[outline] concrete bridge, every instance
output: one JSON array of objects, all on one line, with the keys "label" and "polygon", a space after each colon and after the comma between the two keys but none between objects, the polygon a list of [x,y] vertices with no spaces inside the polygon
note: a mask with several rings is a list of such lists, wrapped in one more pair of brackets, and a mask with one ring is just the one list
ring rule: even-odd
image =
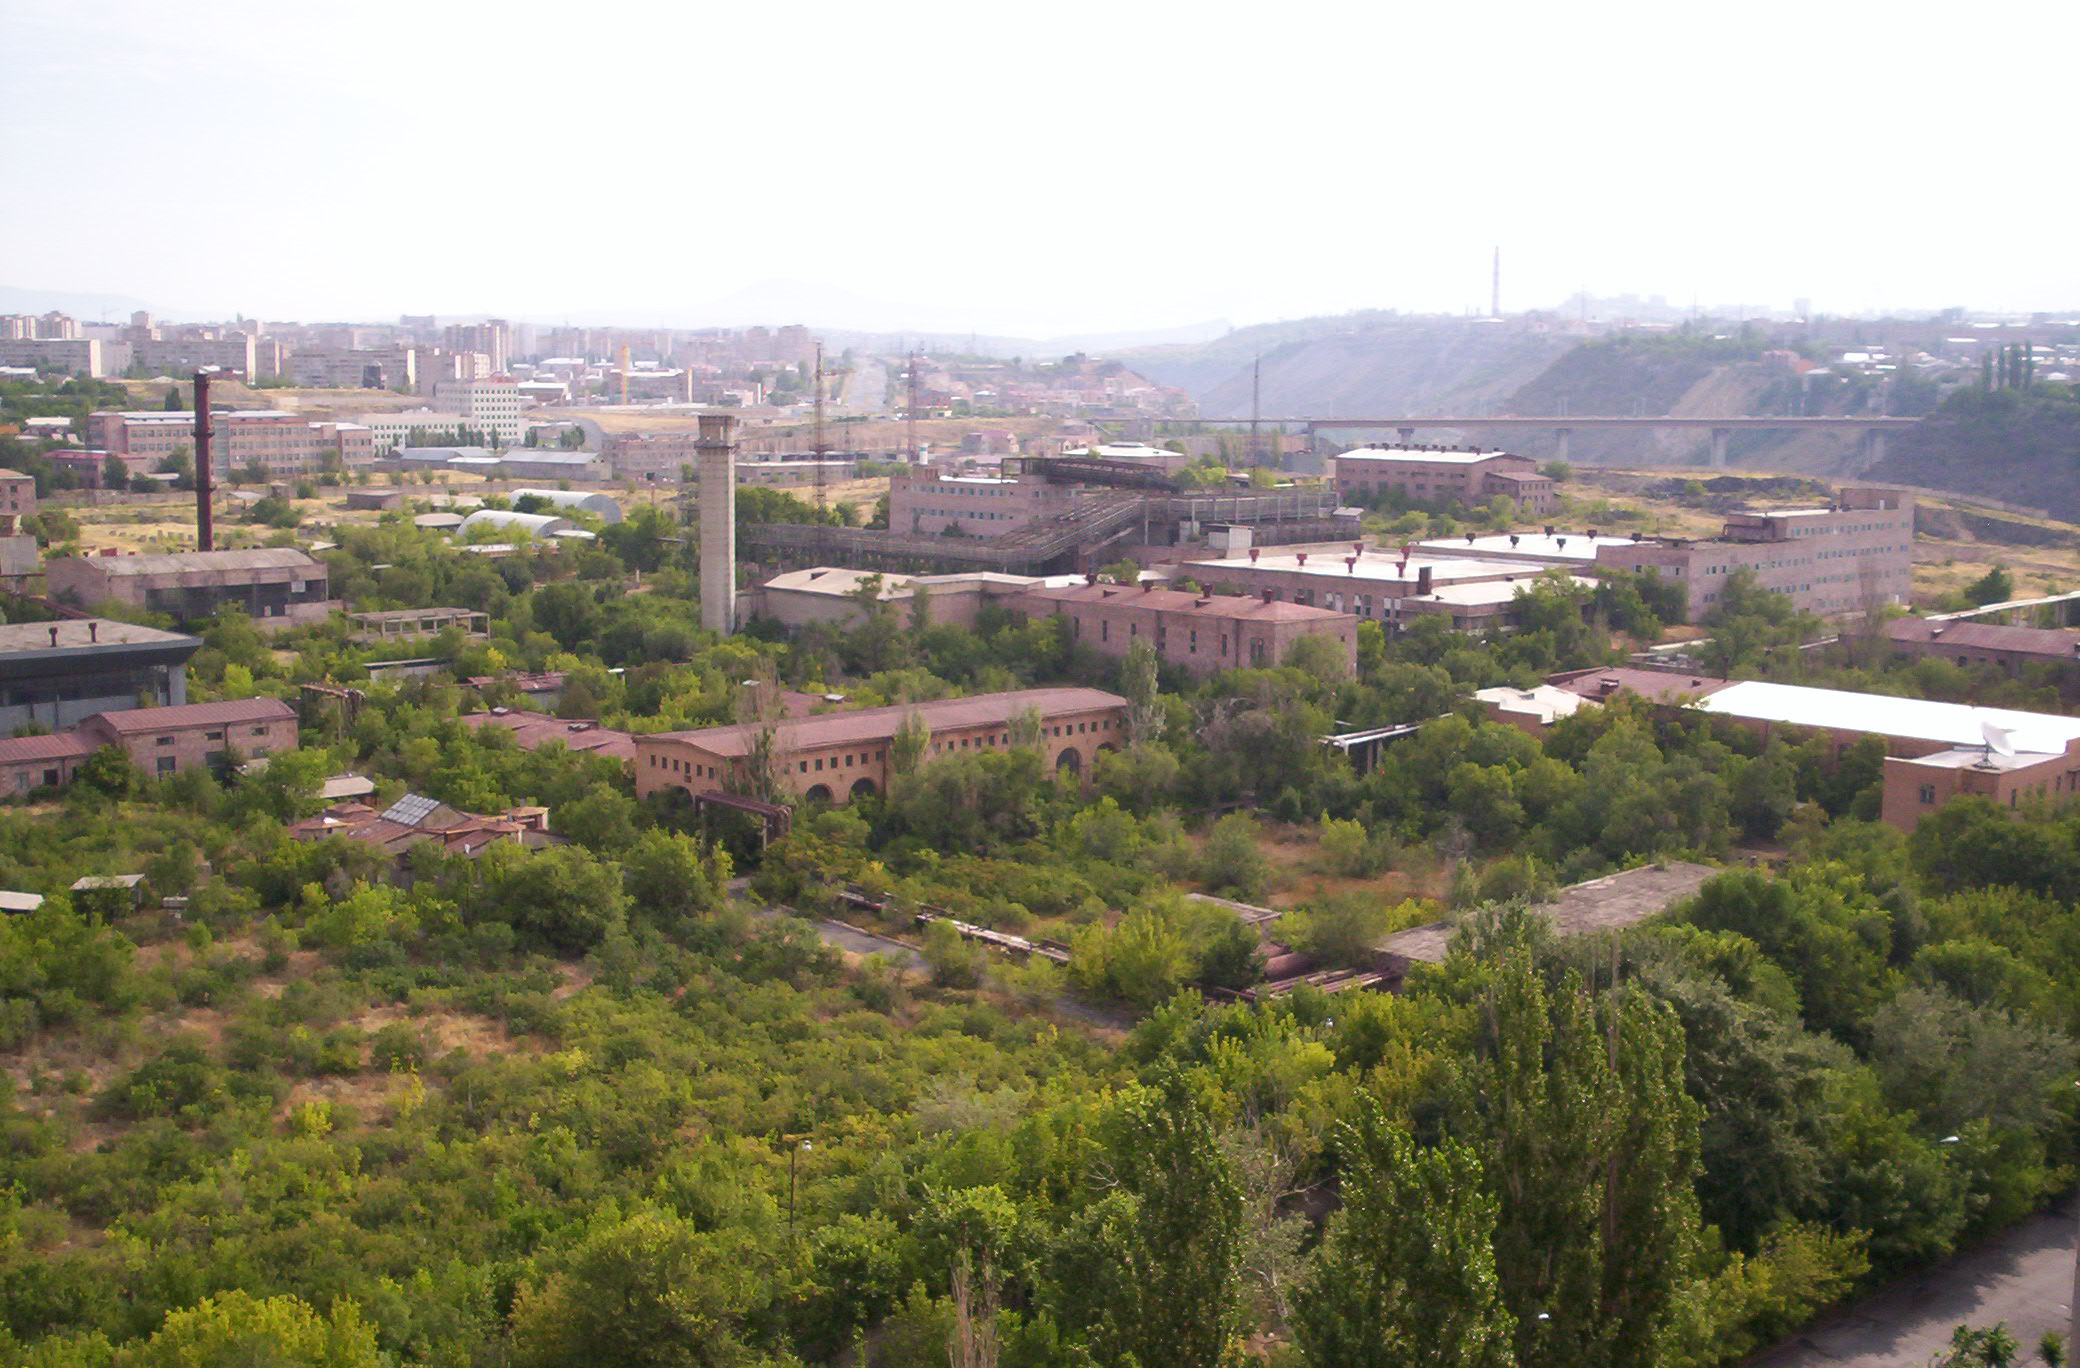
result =
[{"label": "concrete bridge", "polygon": [[1322,418],[1212,418],[1164,420],[1222,425],[1261,423],[1281,427],[1302,426],[1310,437],[1318,431],[1345,430],[1394,431],[1403,443],[1414,443],[1417,433],[1426,430],[1540,431],[1557,437],[1557,459],[1570,460],[1572,434],[1576,431],[1606,429],[1698,429],[1710,433],[1712,467],[1724,468],[1729,440],[1734,433],[1749,431],[1818,431],[1860,437],[1867,466],[1884,459],[1888,434],[1916,426],[1918,418],[1870,416],[1758,417],[1584,416],[1564,415],[1544,416],[1429,416]]}]

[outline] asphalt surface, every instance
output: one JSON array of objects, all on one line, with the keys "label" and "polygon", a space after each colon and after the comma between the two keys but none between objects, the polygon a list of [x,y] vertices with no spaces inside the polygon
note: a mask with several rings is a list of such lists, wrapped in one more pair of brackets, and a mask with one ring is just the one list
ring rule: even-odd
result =
[{"label": "asphalt surface", "polygon": [[1914,1276],[1818,1320],[1792,1341],[1749,1359],[1747,1368],[1921,1368],[1948,1345],[1953,1330],[1962,1323],[1980,1329],[2003,1322],[2019,1346],[2019,1363],[2036,1364],[2038,1342],[2045,1332],[2069,1330],[2075,1274],[2076,1208],[2080,1208],[2080,1193],[2070,1194],[2053,1208],[1923,1274]]}]

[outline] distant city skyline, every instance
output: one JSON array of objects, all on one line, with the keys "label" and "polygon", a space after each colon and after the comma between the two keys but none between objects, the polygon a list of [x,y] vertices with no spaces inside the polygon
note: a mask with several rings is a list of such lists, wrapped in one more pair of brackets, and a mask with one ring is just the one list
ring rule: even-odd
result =
[{"label": "distant city skyline", "polygon": [[428,313],[694,327],[801,321],[828,328],[1044,337],[1259,322],[1362,310],[1486,312],[1492,249],[1503,246],[1503,311],[1556,306],[1578,291],[1786,309],[1801,296],[1823,313],[2080,310],[2080,266],[2042,241],[2069,192],[2025,119],[1988,120],[1976,91],[2058,89],[2066,44],[2043,40],[2072,22],[2050,4],[2004,7],[2001,24],[1964,25],[1931,4],[1869,11],[1766,3],[1726,16],[1659,5],[1526,6],[1434,14],[1301,3],[1270,24],[1183,23],[1179,12],[1078,2],[998,14],[931,0],[902,17],[812,0],[784,12],[628,7],[277,4],[179,12],[154,4],[0,0],[13,61],[0,95],[0,166],[17,192],[0,212],[0,284],[131,297],[168,316],[362,320]]}]

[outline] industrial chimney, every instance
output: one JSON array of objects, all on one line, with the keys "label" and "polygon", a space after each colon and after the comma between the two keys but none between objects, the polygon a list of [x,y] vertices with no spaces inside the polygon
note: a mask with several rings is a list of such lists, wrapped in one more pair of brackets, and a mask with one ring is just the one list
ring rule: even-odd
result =
[{"label": "industrial chimney", "polygon": [[734,632],[736,539],[733,415],[704,413],[699,416],[698,451],[701,555],[701,625],[726,636]]},{"label": "industrial chimney", "polygon": [[1418,568],[1416,591],[1419,596],[1427,596],[1433,592],[1433,567],[1426,565]]}]

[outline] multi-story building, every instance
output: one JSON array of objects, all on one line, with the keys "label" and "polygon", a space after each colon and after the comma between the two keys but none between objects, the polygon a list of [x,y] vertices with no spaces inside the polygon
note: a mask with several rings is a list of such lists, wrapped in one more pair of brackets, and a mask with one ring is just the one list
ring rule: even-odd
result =
[{"label": "multi-story building", "polygon": [[[890,749],[899,731],[916,717],[930,734],[923,761],[945,756],[1008,751],[1014,747],[1014,721],[1029,712],[1038,714],[1043,752],[1050,770],[1079,774],[1087,771],[1100,752],[1122,748],[1126,742],[1127,699],[1087,687],[1025,690],[819,715],[777,722],[771,737],[772,779],[788,795],[805,801],[840,802],[885,790],[890,778]],[[636,737],[635,779],[639,798],[678,789],[693,797],[712,791],[744,793],[763,729],[753,723]]]},{"label": "multi-story building", "polygon": [[1136,640],[1148,640],[1161,661],[1199,675],[1232,668],[1254,668],[1279,665],[1294,642],[1317,635],[1334,641],[1345,673],[1355,670],[1357,617],[1350,613],[1249,597],[1218,596],[1158,588],[1153,585],[1123,586],[1091,583],[1064,587],[1036,586],[1004,599],[1005,606],[1032,616],[1060,616],[1073,642],[1112,657],[1122,657]]},{"label": "multi-story building", "polygon": [[98,378],[109,374],[109,355],[100,339],[26,337],[0,340],[0,365],[56,370],[71,375]]},{"label": "multi-story building", "polygon": [[[133,365],[177,377],[204,367],[217,367],[250,379],[271,375],[272,371],[261,367],[261,349],[253,336],[241,331],[233,331],[219,336],[156,338],[131,343]],[[271,360],[277,353],[274,348],[267,351]]]},{"label": "multi-story building", "polygon": [[508,376],[498,375],[488,378],[454,382],[436,387],[436,399],[459,412],[462,425],[489,436],[497,446],[517,446],[524,438],[523,402],[517,384]]},{"label": "multi-story building", "polygon": [[950,476],[931,469],[910,468],[898,471],[891,480],[889,527],[895,531],[927,535],[1003,536],[1035,522],[1068,513],[1084,494],[1079,486],[1052,483],[1038,476]]},{"label": "multi-story building", "polygon": [[178,705],[186,702],[185,665],[202,644],[198,638],[107,619],[91,618],[0,625],[0,730],[39,725],[55,730],[72,727],[95,713],[146,706]]},{"label": "multi-story building", "polygon": [[1728,518],[1718,539],[1649,539],[1596,549],[1597,566],[1649,570],[1683,585],[1692,621],[1713,611],[1729,575],[1750,569],[1761,587],[1788,595],[1799,608],[1823,614],[1865,611],[1908,601],[1911,591],[1915,511],[1913,496],[1886,488],[1844,487],[1831,506],[1742,513]]},{"label": "multi-story building", "polygon": [[1311,547],[1253,548],[1245,555],[1183,562],[1178,571],[1210,589],[1352,614],[1394,630],[1421,613],[1444,613],[1468,631],[1511,626],[1509,607],[1518,593],[1546,573],[1546,567],[1528,563],[1380,551],[1353,542]]},{"label": "multi-story building", "polygon": [[1334,476],[1340,496],[1350,503],[1368,502],[1381,493],[1393,491],[1418,502],[1475,506],[1500,495],[1512,499],[1520,510],[1532,516],[1545,516],[1558,502],[1554,480],[1539,473],[1532,459],[1497,450],[1432,446],[1362,447],[1334,457]]},{"label": "multi-story building", "polygon": [[325,565],[303,552],[288,547],[142,555],[64,557],[46,562],[46,580],[52,597],[84,607],[112,601],[189,622],[208,618],[231,606],[239,607],[261,627],[285,627],[323,619],[342,605],[329,598],[329,575]]},{"label": "multi-story building", "polygon": [[450,352],[472,352],[484,354],[488,359],[490,371],[495,374],[504,374],[513,362],[513,331],[509,323],[501,319],[488,319],[482,324],[451,324],[442,331],[442,346]]},{"label": "multi-story building", "polygon": [[352,348],[312,347],[296,349],[286,360],[286,374],[296,386],[315,388],[388,389],[411,393],[416,387],[415,352],[408,348]]},{"label": "multi-story building", "polygon": [[[213,413],[212,468],[222,479],[231,479],[256,461],[273,478],[290,478],[318,472],[330,456],[346,460],[349,447],[360,460],[368,444],[364,429],[355,424],[313,423],[298,414],[279,410],[244,410]],[[96,412],[87,417],[88,442],[94,449],[141,461],[152,467],[174,453],[194,454],[194,412],[145,411]]]}]

